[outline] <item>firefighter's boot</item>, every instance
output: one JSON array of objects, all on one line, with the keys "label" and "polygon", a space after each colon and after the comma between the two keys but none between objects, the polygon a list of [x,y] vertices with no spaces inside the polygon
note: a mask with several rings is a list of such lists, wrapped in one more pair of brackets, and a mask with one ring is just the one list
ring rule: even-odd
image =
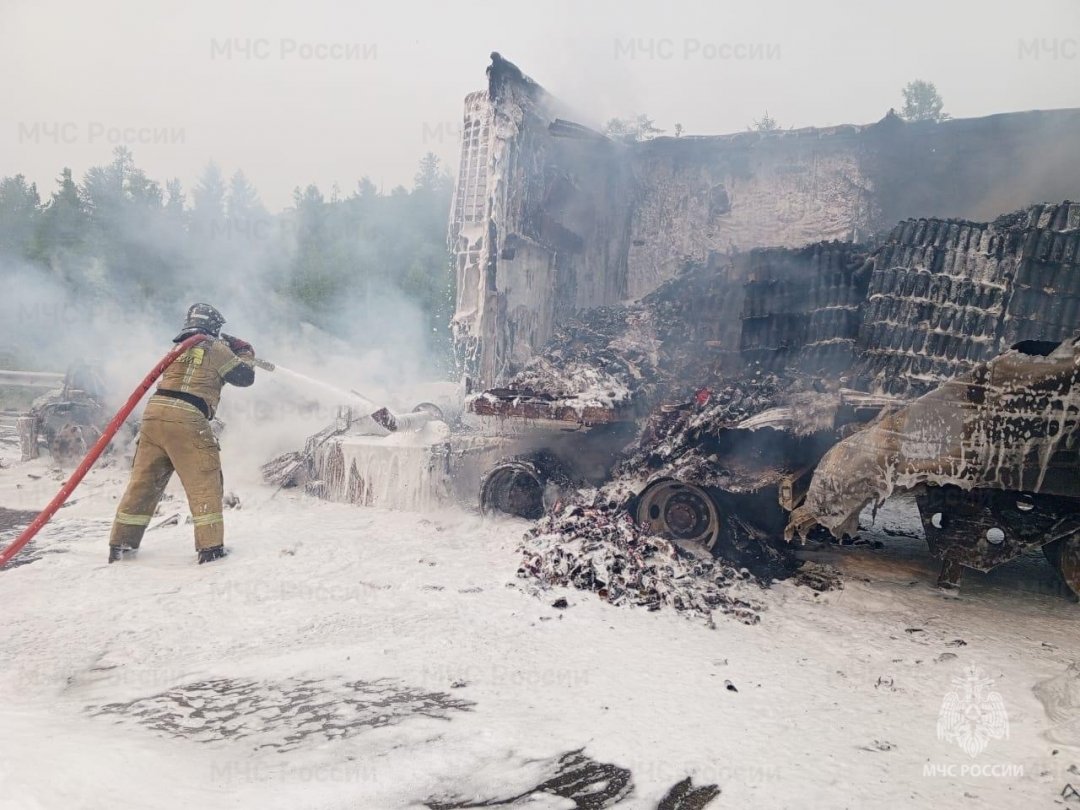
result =
[{"label": "firefighter's boot", "polygon": [[222,546],[215,546],[198,550],[198,564],[203,564],[224,558],[228,555],[228,551]]},{"label": "firefighter's boot", "polygon": [[123,545],[110,545],[109,549],[108,560],[108,564],[133,558],[137,553],[138,549],[134,547]]}]

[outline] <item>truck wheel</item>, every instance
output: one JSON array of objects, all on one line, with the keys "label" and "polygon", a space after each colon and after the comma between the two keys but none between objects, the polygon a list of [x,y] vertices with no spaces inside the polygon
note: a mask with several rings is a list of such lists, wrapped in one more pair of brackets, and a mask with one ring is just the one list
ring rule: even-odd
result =
[{"label": "truck wheel", "polygon": [[547,483],[534,465],[523,461],[508,461],[495,466],[485,476],[481,484],[480,507],[482,514],[503,513],[531,520],[538,520],[545,514],[548,504],[545,499]]},{"label": "truck wheel", "polygon": [[721,521],[717,505],[708,492],[700,487],[670,479],[660,479],[649,484],[639,497],[635,513],[636,522],[651,533],[676,541],[697,544],[709,550],[714,549],[721,532]]},{"label": "truck wheel", "polygon": [[1045,557],[1060,575],[1066,585],[1076,597],[1080,598],[1080,534],[1075,534],[1070,537],[1065,538],[1046,544],[1042,548]]}]

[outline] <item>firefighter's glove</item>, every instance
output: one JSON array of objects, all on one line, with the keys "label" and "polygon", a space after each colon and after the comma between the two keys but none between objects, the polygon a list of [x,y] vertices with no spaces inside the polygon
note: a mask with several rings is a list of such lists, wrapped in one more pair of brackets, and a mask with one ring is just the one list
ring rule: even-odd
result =
[{"label": "firefighter's glove", "polygon": [[238,355],[243,355],[251,357],[255,356],[254,348],[251,344],[237,337],[230,336],[227,340],[228,345],[233,352]]}]

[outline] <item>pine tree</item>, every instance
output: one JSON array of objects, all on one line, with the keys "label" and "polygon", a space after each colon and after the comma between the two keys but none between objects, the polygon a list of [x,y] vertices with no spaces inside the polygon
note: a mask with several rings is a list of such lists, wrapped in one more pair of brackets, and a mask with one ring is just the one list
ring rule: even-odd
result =
[{"label": "pine tree", "polygon": [[429,152],[421,158],[418,170],[414,178],[414,191],[425,193],[432,192],[436,190],[441,179],[439,164],[439,159],[433,152]]},{"label": "pine tree", "polygon": [[51,198],[41,214],[35,240],[35,258],[63,267],[69,258],[83,252],[88,230],[88,217],[70,168],[64,168],[58,180],[58,189],[52,193]]},{"label": "pine tree", "polygon": [[765,110],[762,118],[754,120],[751,127],[748,128],[753,131],[764,132],[770,132],[780,129],[780,125],[778,121],[769,114],[768,110]]},{"label": "pine tree", "polygon": [[39,214],[40,200],[35,184],[28,184],[22,174],[6,177],[0,180],[0,253],[21,258],[27,257],[32,251],[34,244],[35,225]]},{"label": "pine tree", "polygon": [[211,160],[205,168],[192,193],[193,204],[190,214],[192,235],[199,239],[212,240],[223,235],[225,226],[225,206],[226,188],[224,178],[218,165]]},{"label": "pine tree", "polygon": [[341,302],[340,294],[343,290],[341,269],[328,259],[333,254],[332,235],[327,227],[328,206],[322,194],[313,183],[302,191],[298,188],[294,190],[294,218],[296,233],[296,252],[293,265],[290,291],[297,301],[306,309],[308,317],[324,326],[329,317]]},{"label": "pine tree", "polygon": [[166,182],[166,198],[164,206],[167,213],[172,217],[178,220],[182,220],[185,213],[185,195],[181,182],[178,178],[174,178]]},{"label": "pine tree", "polygon": [[225,207],[226,217],[231,221],[249,220],[253,217],[264,216],[266,212],[253,185],[247,179],[243,171],[239,170],[234,173],[229,182],[228,195],[225,200]]}]

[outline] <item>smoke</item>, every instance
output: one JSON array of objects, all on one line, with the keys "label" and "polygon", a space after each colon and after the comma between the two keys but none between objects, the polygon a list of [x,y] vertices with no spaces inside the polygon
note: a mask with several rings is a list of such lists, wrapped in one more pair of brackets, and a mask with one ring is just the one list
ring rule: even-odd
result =
[{"label": "smoke", "polygon": [[[968,216],[977,221],[991,221],[998,216],[1033,204],[1057,202],[1080,199],[1080,174],[1075,167],[1075,123],[1071,126],[1062,120],[1030,112],[1026,117],[1030,124],[1021,136],[1014,135],[1005,142],[995,182]],[[1073,121],[1080,121],[1080,115],[1074,115]]]},{"label": "smoke", "polygon": [[[430,386],[442,378],[425,312],[387,276],[350,276],[347,260],[339,294],[318,313],[291,296],[287,273],[304,245],[289,214],[274,216],[258,211],[249,218],[198,222],[197,211],[185,212],[192,221],[171,220],[160,206],[121,205],[109,213],[110,244],[81,252],[56,249],[40,263],[0,252],[0,367],[61,373],[78,360],[92,365],[104,379],[111,409],[118,408],[157,361],[170,349],[190,304],[201,300],[217,307],[228,319],[223,331],[251,342],[260,358],[275,362],[397,410],[410,409],[419,401],[431,398]],[[339,405],[351,405],[325,387],[306,385],[282,374],[258,371],[252,389],[225,388],[218,416],[225,425],[222,442],[227,474],[234,480],[255,479],[259,465],[278,452],[300,446],[307,436],[334,420]],[[15,406],[11,393],[0,389],[0,407]],[[362,254],[366,247],[358,234],[351,245],[353,254]],[[344,241],[340,232],[327,234],[326,244]],[[431,272],[445,271],[436,263]]]},{"label": "smoke", "polygon": [[149,369],[153,363],[155,331],[152,321],[138,312],[129,311],[121,294],[91,302],[84,300],[43,269],[9,257],[0,257],[0,274],[6,291],[0,303],[0,362],[23,369],[62,372],[73,362],[86,361],[97,367],[107,380],[118,383],[131,376],[128,365]]}]

